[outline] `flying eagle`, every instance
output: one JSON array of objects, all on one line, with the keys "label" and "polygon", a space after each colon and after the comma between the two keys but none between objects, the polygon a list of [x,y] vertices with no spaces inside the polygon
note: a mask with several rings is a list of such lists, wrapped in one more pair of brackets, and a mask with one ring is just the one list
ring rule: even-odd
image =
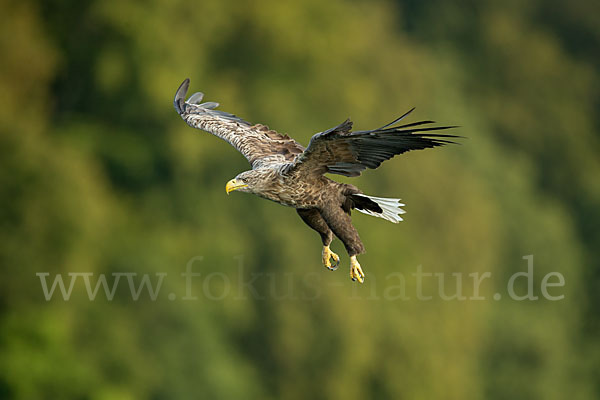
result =
[{"label": "flying eagle", "polygon": [[340,257],[329,249],[334,234],[342,241],[350,258],[350,278],[362,283],[365,276],[356,256],[366,251],[350,218],[352,209],[396,223],[402,221],[401,214],[405,213],[399,199],[375,197],[366,195],[353,185],[338,183],[323,175],[329,173],[353,177],[358,176],[367,168],[375,169],[384,161],[404,152],[440,146],[454,142],[447,139],[459,136],[427,133],[452,128],[451,126],[433,127],[422,127],[434,121],[424,121],[398,125],[414,108],[392,122],[377,129],[352,132],[352,123],[349,119],[337,126],[314,135],[306,148],[288,136],[277,132],[261,124],[253,125],[232,114],[217,110],[218,103],[211,102],[201,103],[204,94],[196,93],[185,101],[190,81],[186,78],[177,90],[174,100],[174,108],[188,125],[208,132],[223,139],[244,155],[251,165],[252,169],[239,174],[225,185],[227,194],[235,190],[254,194],[286,206],[294,207],[301,218],[307,225],[319,233],[323,244],[322,259],[324,266],[333,271],[338,268]]}]

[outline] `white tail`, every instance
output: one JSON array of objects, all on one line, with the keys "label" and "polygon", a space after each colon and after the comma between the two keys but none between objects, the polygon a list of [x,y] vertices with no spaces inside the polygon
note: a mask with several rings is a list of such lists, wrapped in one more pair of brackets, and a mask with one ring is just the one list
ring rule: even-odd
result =
[{"label": "white tail", "polygon": [[400,203],[400,199],[386,198],[382,198],[378,197],[368,196],[364,194],[360,194],[359,196],[366,197],[379,205],[383,212],[379,213],[364,209],[357,209],[359,212],[376,217],[382,218],[394,223],[398,223],[404,219],[399,215],[407,213],[400,207],[406,204]]}]

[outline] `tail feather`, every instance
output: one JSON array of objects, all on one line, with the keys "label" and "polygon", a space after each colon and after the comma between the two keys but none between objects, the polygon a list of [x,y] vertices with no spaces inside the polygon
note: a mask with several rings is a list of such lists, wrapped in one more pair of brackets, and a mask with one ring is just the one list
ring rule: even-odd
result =
[{"label": "tail feather", "polygon": [[[400,199],[375,197],[362,194],[356,194],[351,196],[354,201],[355,209],[362,213],[376,217],[382,218],[394,223],[398,223],[404,219],[399,215],[407,213],[401,207],[406,204],[400,203]],[[375,203],[373,207],[372,203]]]}]

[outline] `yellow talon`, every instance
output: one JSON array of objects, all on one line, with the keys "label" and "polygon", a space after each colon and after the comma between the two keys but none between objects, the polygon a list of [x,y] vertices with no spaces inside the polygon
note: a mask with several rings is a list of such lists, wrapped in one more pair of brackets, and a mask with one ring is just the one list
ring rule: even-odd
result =
[{"label": "yellow talon", "polygon": [[356,255],[355,255],[351,257],[350,278],[354,281],[358,280],[361,283],[365,282],[364,281],[365,276],[359,263],[356,258]]},{"label": "yellow talon", "polygon": [[[340,259],[338,255],[330,250],[329,246],[325,246],[323,247],[322,256],[322,260],[325,267],[332,271],[336,270],[338,267]],[[334,263],[332,266],[331,259],[333,259]]]}]

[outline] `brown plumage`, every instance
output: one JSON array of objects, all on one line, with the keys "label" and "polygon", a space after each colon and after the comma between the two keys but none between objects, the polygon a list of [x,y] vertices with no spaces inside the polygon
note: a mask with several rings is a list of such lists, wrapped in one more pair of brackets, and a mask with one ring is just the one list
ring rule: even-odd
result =
[{"label": "brown plumage", "polygon": [[252,166],[251,170],[240,173],[226,185],[227,192],[234,190],[251,193],[287,206],[294,207],[304,222],[321,235],[323,246],[323,263],[332,270],[337,268],[339,257],[328,249],[334,234],[342,241],[351,259],[351,278],[363,282],[364,274],[355,256],[365,251],[357,231],[352,225],[350,215],[352,209],[395,222],[401,221],[402,205],[398,199],[388,199],[365,195],[353,185],[338,183],[323,175],[329,173],[353,177],[359,175],[366,168],[377,168],[382,162],[407,151],[436,147],[455,142],[447,140],[458,136],[431,133],[427,132],[453,128],[449,126],[437,127],[422,127],[434,121],[423,121],[402,125],[397,125],[412,109],[394,121],[378,129],[352,132],[352,122],[348,120],[333,128],[314,135],[306,148],[291,138],[260,124],[253,125],[232,114],[216,110],[218,103],[200,103],[203,95],[198,92],[185,101],[190,79],[186,79],[175,94],[174,107],[188,125],[216,135],[229,143],[245,156]]}]

